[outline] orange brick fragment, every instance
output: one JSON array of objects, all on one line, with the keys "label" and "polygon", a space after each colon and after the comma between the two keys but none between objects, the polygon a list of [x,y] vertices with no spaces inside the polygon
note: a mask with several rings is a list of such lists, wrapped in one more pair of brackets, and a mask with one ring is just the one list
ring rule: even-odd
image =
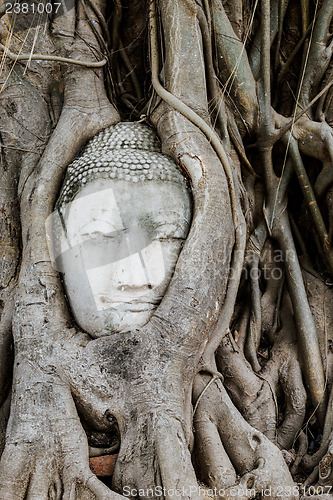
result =
[{"label": "orange brick fragment", "polygon": [[95,475],[99,477],[108,476],[112,476],[118,455],[116,454],[114,455],[106,455],[98,457],[93,457],[89,459],[90,468]]}]

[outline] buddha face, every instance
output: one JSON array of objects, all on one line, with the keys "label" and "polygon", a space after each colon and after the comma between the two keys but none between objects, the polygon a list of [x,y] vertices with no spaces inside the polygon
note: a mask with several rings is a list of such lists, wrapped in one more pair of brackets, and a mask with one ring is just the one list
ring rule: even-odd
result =
[{"label": "buddha face", "polygon": [[65,218],[66,237],[62,245],[61,254],[61,264],[66,291],[72,311],[79,326],[93,337],[97,337],[140,327],[147,323],[165,293],[173,273],[182,245],[188,234],[191,217],[191,196],[185,186],[171,181],[153,180],[135,183],[117,179],[95,179],[83,187],[67,207]]}]

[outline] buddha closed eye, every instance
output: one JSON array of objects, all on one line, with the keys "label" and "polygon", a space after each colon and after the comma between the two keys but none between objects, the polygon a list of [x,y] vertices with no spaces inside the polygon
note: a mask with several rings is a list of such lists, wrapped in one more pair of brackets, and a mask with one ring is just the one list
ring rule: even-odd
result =
[{"label": "buddha closed eye", "polygon": [[[183,178],[171,160],[158,152],[155,135],[145,124],[121,123],[111,129],[114,135],[113,140],[109,136],[105,149],[98,154],[99,161],[94,162],[94,156],[84,154],[76,165],[70,167],[57,205],[62,217],[62,225],[65,230],[60,256],[66,291],[76,322],[91,336],[96,337],[139,327],[147,323],[164,295],[173,273],[182,245],[188,234],[191,218],[191,195]],[[134,135],[125,159],[123,141],[121,150],[114,147],[118,135],[125,133],[128,141]],[[65,188],[74,185],[74,194]],[[148,151],[154,141],[155,152]]]}]

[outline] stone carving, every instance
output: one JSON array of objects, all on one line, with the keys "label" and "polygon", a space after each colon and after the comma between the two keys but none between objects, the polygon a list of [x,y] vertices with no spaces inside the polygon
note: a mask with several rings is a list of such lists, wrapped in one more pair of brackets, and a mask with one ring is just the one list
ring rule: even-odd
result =
[{"label": "stone carving", "polygon": [[170,158],[162,154],[157,136],[153,130],[143,123],[120,123],[101,132],[90,141],[82,153],[69,167],[56,207],[57,216],[53,218],[56,262],[58,269],[64,273],[64,285],[77,324],[93,337],[97,337],[140,327],[147,323],[164,295],[174,270],[182,245],[188,234],[191,218],[191,195],[187,181]]}]

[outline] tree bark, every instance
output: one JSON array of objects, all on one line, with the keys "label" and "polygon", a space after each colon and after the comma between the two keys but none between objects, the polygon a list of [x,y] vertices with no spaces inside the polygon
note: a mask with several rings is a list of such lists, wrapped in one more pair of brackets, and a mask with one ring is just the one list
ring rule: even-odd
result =
[{"label": "tree bark", "polygon": [[[110,4],[102,0],[69,0],[60,4],[39,0],[43,13],[37,19],[30,4],[8,2],[0,6],[1,81],[0,286],[0,500],[102,499],[163,497],[200,498],[205,492],[223,498],[328,498],[332,481],[332,358],[333,190],[332,77],[332,8],[329,0],[318,3],[266,0],[260,2],[207,0],[118,0]],[[127,121],[146,121],[157,130],[163,153],[171,157],[189,179],[193,197],[193,220],[168,289],[150,321],[142,328],[94,339],[80,329],[72,315],[59,272],[52,267],[44,225],[52,213],[68,166],[92,137],[105,128]],[[118,452],[113,477],[103,481],[89,469],[89,457],[100,454]]]}]

